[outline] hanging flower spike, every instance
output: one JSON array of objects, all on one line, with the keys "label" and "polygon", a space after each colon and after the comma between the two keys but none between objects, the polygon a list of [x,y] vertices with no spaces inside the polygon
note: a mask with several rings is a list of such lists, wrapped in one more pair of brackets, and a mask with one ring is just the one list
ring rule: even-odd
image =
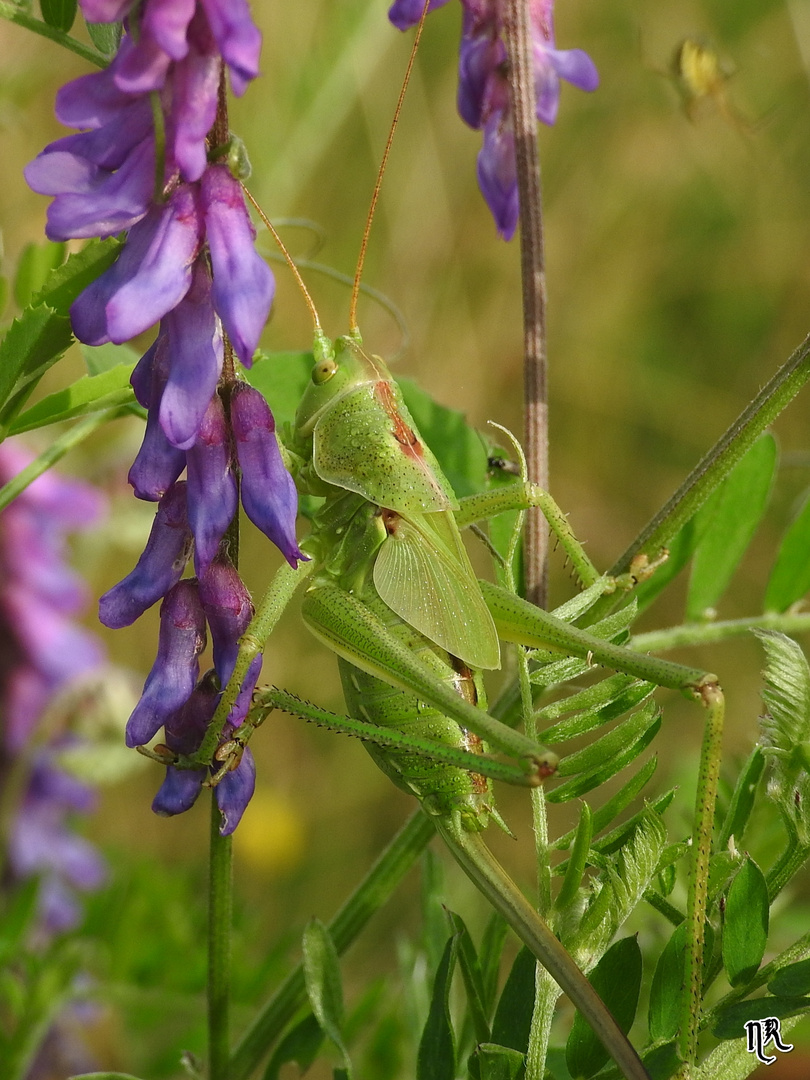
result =
[{"label": "hanging flower spike", "polygon": [[[519,215],[514,135],[507,71],[507,53],[504,41],[503,0],[463,0],[463,25],[459,59],[458,109],[463,120],[476,130],[483,130],[485,139],[476,164],[479,186],[495,220],[499,234],[507,241],[513,236]],[[555,123],[559,106],[560,78],[585,91],[596,90],[599,80],[597,70],[589,56],[583,50],[558,50],[555,46],[553,23],[553,0],[530,0],[529,13],[538,119],[549,126]],[[389,12],[389,19],[401,30],[418,23],[423,5],[416,0],[396,0]],[[430,10],[439,5],[431,2]]]}]

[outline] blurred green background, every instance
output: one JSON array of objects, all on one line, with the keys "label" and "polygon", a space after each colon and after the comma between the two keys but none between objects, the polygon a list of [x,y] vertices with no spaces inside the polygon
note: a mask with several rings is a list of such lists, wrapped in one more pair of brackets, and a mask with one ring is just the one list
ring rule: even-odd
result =
[{"label": "blurred green background", "polygon": [[[601,87],[591,96],[564,85],[558,123],[540,132],[549,301],[551,489],[598,566],[608,566],[807,332],[810,322],[810,8],[799,0],[685,0],[665,6],[652,0],[561,0],[556,17],[558,46],[586,48],[600,69]],[[397,358],[395,371],[418,379],[439,401],[464,411],[480,427],[490,418],[521,432],[521,340],[518,244],[501,242],[475,183],[475,161],[481,137],[463,126],[454,109],[460,5],[452,2],[429,18],[371,236],[365,281],[391,299],[405,316],[408,344],[388,314],[366,298],[359,321],[370,349]],[[350,0],[293,5],[257,0],[252,9],[264,32],[263,76],[231,110],[232,128],[245,140],[253,165],[252,191],[272,219],[308,218],[323,235],[316,259],[350,275],[411,40],[388,25],[384,3]],[[259,763],[258,791],[236,836],[237,890],[250,945],[240,950],[240,996],[253,997],[261,945],[281,941],[279,960],[293,953],[305,916],[328,917],[410,807],[357,746],[280,715],[269,720],[253,744]],[[136,904],[137,881],[181,875],[185,886],[156,885],[154,905],[130,915],[145,949],[144,985],[161,978],[160,949],[186,954],[192,945],[207,830],[205,802],[179,820],[158,820],[148,808],[159,779],[156,765],[103,794],[102,812],[87,824],[87,833],[104,846],[120,873],[113,895],[94,901],[92,917],[103,925],[105,905]],[[24,244],[41,239],[47,201],[24,187],[21,167],[62,131],[51,111],[58,86],[88,70],[83,61],[16,27],[0,23],[0,174],[3,271],[9,275]],[[121,421],[65,463],[108,489],[114,507],[105,532],[79,542],[76,555],[96,597],[128,571],[140,551],[153,511],[130,498],[124,477],[141,438],[136,421]],[[774,548],[808,483],[810,405],[805,392],[777,424],[783,464],[769,514],[720,613],[732,617],[759,611]],[[299,627],[292,611],[266,653],[265,679],[339,709],[338,679],[333,661]],[[742,642],[689,658],[719,672],[730,698],[728,753],[742,756],[756,732],[760,657],[755,643]],[[659,783],[689,786],[699,734],[696,711],[673,694],[666,702]],[[688,114],[671,69],[676,47],[689,36],[715,49],[730,78]],[[262,343],[267,350],[309,347],[311,332],[304,306],[285,268],[278,266],[275,310]],[[349,963],[350,980],[390,962],[396,928],[417,904],[414,880],[400,910],[383,913]],[[143,679],[154,657],[158,616],[151,611],[133,628],[104,636],[113,659]],[[521,844],[492,840],[525,883],[531,874],[525,799],[507,792],[501,801]],[[310,272],[306,276],[328,334],[347,329],[348,288]],[[241,566],[249,585],[260,594],[278,561],[266,542],[247,526]],[[139,1072],[137,1039],[116,1029],[108,1038],[114,1065]],[[294,255],[315,255],[316,233],[288,223],[281,230]],[[678,587],[649,613],[646,625],[668,625],[682,616]],[[552,601],[565,600],[573,586],[559,556],[552,566]],[[480,922],[482,915],[449,868],[451,900]],[[55,370],[45,390],[82,372],[78,353]],[[188,969],[176,994],[197,994],[203,972]],[[168,1057],[151,1062],[154,1077],[171,1074]],[[198,1029],[182,1043],[202,1049]],[[561,809],[558,827],[568,827],[572,810]]]}]

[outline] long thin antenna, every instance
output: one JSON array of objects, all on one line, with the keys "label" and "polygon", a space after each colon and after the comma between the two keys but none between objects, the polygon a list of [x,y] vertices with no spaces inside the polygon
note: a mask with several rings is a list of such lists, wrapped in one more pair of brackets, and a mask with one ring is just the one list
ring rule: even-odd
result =
[{"label": "long thin antenna", "polygon": [[418,24],[409,60],[392,121],[372,196],[364,230],[355,274],[350,306],[349,319],[350,332],[354,335],[358,330],[356,315],[363,269],[370,231],[380,192],[383,178],[413,67],[424,24],[428,11],[430,0],[425,0],[421,17]]},{"label": "long thin antenna", "polygon": [[245,194],[253,206],[265,226],[272,236],[281,253],[288,265],[304,298],[312,318],[316,337],[320,339],[323,334],[317,310],[310,294],[306,287],[296,264],[280,237],[277,231],[252,194],[243,183],[242,187]]}]

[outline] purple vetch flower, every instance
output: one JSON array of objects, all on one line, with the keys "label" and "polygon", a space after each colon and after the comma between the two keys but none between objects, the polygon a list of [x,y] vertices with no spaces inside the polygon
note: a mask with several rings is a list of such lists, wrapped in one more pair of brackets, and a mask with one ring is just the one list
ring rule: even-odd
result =
[{"label": "purple vetch flower", "polygon": [[[514,233],[518,219],[518,199],[514,140],[507,70],[508,58],[503,38],[504,16],[502,0],[463,0],[463,25],[459,59],[458,107],[460,115],[472,128],[484,131],[484,140],[477,167],[479,185],[502,237],[508,241]],[[549,126],[555,123],[558,111],[561,78],[584,91],[595,91],[599,81],[595,65],[584,50],[560,50],[556,48],[553,25],[553,0],[530,0],[529,13],[538,119]],[[395,0],[388,17],[401,30],[418,23],[423,5],[417,0]],[[431,10],[445,1],[430,4]]]},{"label": "purple vetch flower", "polygon": [[[104,512],[103,499],[90,486],[64,478],[51,471],[40,476],[0,513],[0,692],[1,738],[7,776],[16,756],[29,751],[42,717],[55,698],[101,667],[105,656],[99,643],[86,631],[75,625],[71,619],[85,606],[86,594],[81,582],[65,563],[67,532],[92,526]],[[9,828],[8,880],[41,877],[39,897],[40,929],[49,934],[75,926],[82,913],[74,892],[99,888],[106,874],[103,862],[91,844],[72,833],[69,818],[93,810],[94,791],[56,765],[60,750],[77,743],[75,737],[64,734],[43,738],[32,760],[21,802]],[[0,484],[5,483],[31,461],[29,455],[8,440],[0,446]]]},{"label": "purple vetch flower", "polygon": [[147,744],[171,715],[183,706],[193,691],[199,672],[199,656],[206,644],[205,618],[199,601],[196,580],[184,580],[175,585],[166,596],[161,607],[159,643],[157,657],[144,685],[143,694],[127,723],[126,744],[131,747]]},{"label": "purple vetch flower", "polygon": [[211,400],[200,427],[196,442],[187,453],[188,516],[195,543],[194,554],[195,568],[199,576],[204,574],[217,552],[220,543],[237,509],[238,501],[236,480],[232,467],[230,437],[223,406],[219,395],[215,394]]},{"label": "purple vetch flower", "polygon": [[179,580],[191,554],[192,540],[187,515],[185,482],[179,481],[171,487],[161,501],[145,548],[135,568],[120,582],[99,599],[99,619],[106,626],[117,629],[130,625],[145,611],[170,591]]},{"label": "purple vetch flower", "polygon": [[297,544],[295,533],[295,521],[297,510],[297,492],[292,478],[283,463],[275,434],[275,421],[263,395],[245,383],[237,383],[233,388],[230,405],[230,415],[237,458],[242,475],[241,498],[247,516],[279,549],[293,568],[299,560],[306,559]]}]

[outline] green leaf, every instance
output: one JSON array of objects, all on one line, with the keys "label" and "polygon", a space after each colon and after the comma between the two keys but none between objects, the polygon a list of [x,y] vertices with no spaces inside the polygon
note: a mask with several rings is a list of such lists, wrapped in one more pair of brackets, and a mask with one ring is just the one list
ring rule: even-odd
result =
[{"label": "green leaf", "polygon": [[324,1040],[324,1034],[314,1014],[310,1013],[286,1033],[274,1051],[265,1071],[263,1080],[279,1080],[282,1065],[295,1061],[302,1073],[306,1072],[315,1060]]},{"label": "green leaf", "polygon": [[65,33],[69,32],[73,24],[77,9],[77,0],[40,0],[40,7],[44,21],[49,25]]},{"label": "green leaf", "polygon": [[49,306],[40,305],[28,308],[21,316],[13,321],[0,345],[0,425],[7,426],[30,395],[41,377],[63,354],[73,340],[69,318],[57,315]]},{"label": "green leaf", "polygon": [[350,1074],[351,1068],[342,1032],[344,1018],[342,986],[338,954],[328,929],[320,920],[312,919],[306,927],[303,939],[303,966],[308,997],[314,1013],[323,1031],[340,1052],[345,1067]]},{"label": "green leaf", "polygon": [[810,822],[807,817],[810,806],[810,775],[805,765],[807,743],[810,738],[810,668],[800,647],[791,639],[775,631],[755,630],[754,634],[761,642],[766,654],[766,664],[763,674],[765,685],[762,694],[768,711],[760,719],[767,754],[771,766],[768,791],[796,832],[801,843],[810,842]]},{"label": "green leaf", "polygon": [[523,1054],[513,1049],[492,1043],[480,1043],[468,1059],[469,1076],[474,1080],[521,1080],[525,1075],[525,1059]]},{"label": "green leaf", "polygon": [[0,318],[3,315],[8,301],[9,290],[8,279],[0,274]]},{"label": "green leaf", "polygon": [[737,780],[720,833],[717,845],[718,850],[726,850],[732,835],[735,839],[737,848],[741,847],[744,832],[754,806],[757,790],[765,765],[765,760],[761,747],[756,746],[744,765]]},{"label": "green leaf", "polygon": [[792,523],[786,531],[778,551],[766,588],[764,602],[765,611],[783,612],[810,590],[810,493]]},{"label": "green leaf", "polygon": [[106,57],[113,57],[118,49],[123,31],[122,23],[94,23],[85,21],[89,36],[97,49]]},{"label": "green leaf", "polygon": [[558,776],[575,776],[574,780],[561,785],[548,793],[547,798],[552,801],[560,801],[584,794],[602,783],[621,769],[643,750],[653,736],[648,733],[660,726],[660,711],[654,701],[650,701],[611,731],[585,748],[562,758],[558,770]]},{"label": "green leaf", "polygon": [[67,1080],[139,1080],[139,1078],[131,1074],[114,1071],[102,1071],[82,1074],[71,1075]]},{"label": "green leaf", "polygon": [[428,1015],[422,1034],[418,1051],[416,1076],[418,1080],[455,1080],[455,1040],[449,1008],[449,993],[457,955],[457,935],[453,934],[448,940],[436,972]]},{"label": "green leaf", "polygon": [[7,965],[24,946],[28,932],[37,914],[40,882],[38,877],[31,877],[24,880],[5,896],[0,921],[0,965]]},{"label": "green leaf", "polygon": [[[624,783],[616,793],[593,814],[592,833],[597,835],[611,824],[619,814],[625,810],[645,786],[654,773],[657,767],[657,757],[651,757],[630,780]],[[564,851],[569,847],[575,835],[575,831],[571,830],[554,842],[553,847]]]},{"label": "green leaf", "polygon": [[723,963],[732,987],[744,984],[750,980],[759,968],[767,942],[769,922],[769,905],[767,885],[763,873],[749,856],[743,863],[731,884],[726,902],[722,942]]},{"label": "green leaf", "polygon": [[[45,242],[40,244],[30,243],[23,249],[19,259],[13,287],[15,301],[22,310],[43,287],[50,273],[64,262],[66,247],[65,243],[55,243]],[[72,1],[75,12],[75,0]],[[56,0],[57,5],[63,0]]]},{"label": "green leaf", "polygon": [[773,1016],[782,1019],[810,1012],[810,997],[775,997],[767,996],[735,1003],[720,1010],[712,1030],[713,1034],[720,1039],[728,1039],[739,1038],[745,1034],[744,1025],[748,1020],[757,1020]]},{"label": "green leaf", "polygon": [[113,238],[102,240],[91,240],[79,252],[71,254],[65,262],[50,274],[42,288],[32,301],[34,305],[47,305],[55,310],[58,314],[67,316],[72,303],[86,287],[112,265],[120,251],[123,243]]},{"label": "green leaf", "polygon": [[[698,526],[701,523],[694,518],[685,524],[667,546],[669,554],[667,560],[645,581],[641,583],[635,591],[639,611],[644,610],[666,587],[689,561],[701,537]],[[708,521],[703,521],[704,527]]]},{"label": "green leaf", "polygon": [[440,405],[416,383],[404,378],[397,380],[408,408],[422,437],[438,459],[442,469],[457,496],[461,497],[481,491],[485,487],[487,472],[487,453],[481,437],[468,423],[463,413]]},{"label": "green leaf", "polygon": [[772,994],[782,997],[797,997],[810,994],[810,958],[782,967],[767,984],[767,988]]},{"label": "green leaf", "polygon": [[127,345],[117,345],[110,342],[96,347],[80,345],[80,349],[89,375],[97,375],[123,364],[132,368],[138,362],[140,355],[136,350]]},{"label": "green leaf", "polygon": [[250,385],[261,392],[268,402],[272,411],[278,428],[284,425],[292,425],[304,391],[310,383],[314,359],[312,352],[283,352],[269,353],[258,352],[254,358],[253,366],[244,373]]},{"label": "green leaf", "polygon": [[632,679],[619,692],[604,704],[596,708],[587,708],[555,724],[539,733],[544,743],[557,744],[585,734],[596,728],[612,721],[639,705],[653,693],[655,688],[651,683]]},{"label": "green leaf", "polygon": [[498,914],[493,912],[488,922],[483,935],[479,952],[479,961],[481,973],[486,1017],[491,1017],[494,1008],[502,953],[508,927],[506,921]]},{"label": "green leaf", "polygon": [[562,885],[554,904],[555,909],[560,911],[573,902],[577,897],[586,864],[592,836],[592,814],[588,804],[583,801],[580,811],[580,817]]},{"label": "green leaf", "polygon": [[10,434],[17,434],[104,409],[135,404],[134,393],[129,382],[132,369],[129,365],[121,364],[117,367],[93,376],[84,376],[63,390],[50,394],[18,417],[10,427]]},{"label": "green leaf", "polygon": [[[637,1007],[642,975],[642,956],[636,937],[631,935],[618,941],[611,946],[588,976],[589,981],[611,1012],[622,1031],[626,1034],[633,1023]],[[571,1075],[577,1077],[591,1077],[609,1060],[610,1054],[578,1011],[576,1012],[566,1046],[566,1062]]]},{"label": "green leaf", "polygon": [[765,510],[772,484],[777,457],[776,441],[770,433],[764,433],[751,447],[721,485],[716,496],[699,511],[698,517],[706,515],[708,520],[694,555],[686,608],[686,620],[695,621],[703,618],[706,611],[713,608],[721,598],[748,546]]},{"label": "green leaf", "polygon": [[680,1004],[684,986],[686,938],[687,927],[685,922],[676,927],[658,959],[651,985],[648,1012],[648,1026],[651,1039],[655,1041],[672,1038],[677,1033],[680,1019]]},{"label": "green leaf", "polygon": [[536,958],[524,945],[518,953],[502,991],[492,1026],[492,1041],[523,1053],[527,1051],[535,998]]},{"label": "green leaf", "polygon": [[452,930],[458,937],[458,960],[465,986],[470,1016],[476,1041],[480,1043],[488,1041],[490,1032],[485,1001],[482,975],[475,947],[466,925],[461,917],[448,909],[446,913]]}]

